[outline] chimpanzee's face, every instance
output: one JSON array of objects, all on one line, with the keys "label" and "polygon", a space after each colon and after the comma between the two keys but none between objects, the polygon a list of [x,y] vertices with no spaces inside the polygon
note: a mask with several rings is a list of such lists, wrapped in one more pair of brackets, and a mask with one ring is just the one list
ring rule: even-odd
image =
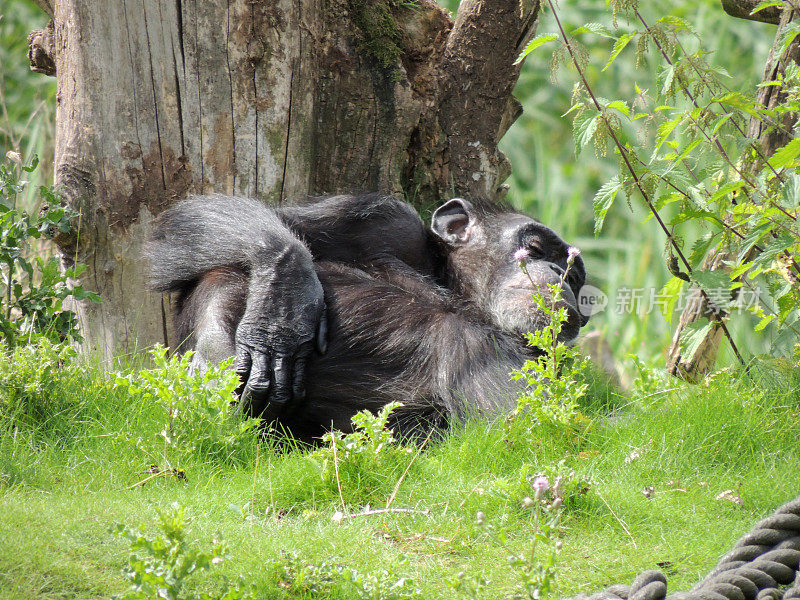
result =
[{"label": "chimpanzee's face", "polygon": [[570,246],[549,228],[526,216],[511,212],[491,212],[482,214],[475,210],[469,202],[461,199],[453,199],[434,212],[432,229],[448,246],[448,274],[460,292],[468,297],[505,332],[519,337],[530,331],[541,329],[549,323],[549,317],[535,304],[533,294],[541,295],[546,302],[552,303],[551,285],[559,286],[561,298],[555,306],[567,308],[568,320],[562,325],[560,338],[563,342],[576,339],[580,328],[589,320],[578,313],[576,298],[585,281],[585,270],[580,256],[574,256],[572,262],[568,262]]}]

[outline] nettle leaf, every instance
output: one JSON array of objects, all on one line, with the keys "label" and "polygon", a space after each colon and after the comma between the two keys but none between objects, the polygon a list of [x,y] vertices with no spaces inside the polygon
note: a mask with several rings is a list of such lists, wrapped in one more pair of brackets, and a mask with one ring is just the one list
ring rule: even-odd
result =
[{"label": "nettle leaf", "polygon": [[736,280],[747,272],[753,265],[752,261],[736,266],[730,273],[730,277],[732,281]]},{"label": "nettle leaf", "polygon": [[721,199],[729,195],[731,195],[743,187],[744,187],[745,183],[744,181],[736,181],[724,185],[717,190],[709,199],[709,203],[717,202]]},{"label": "nettle leaf", "polygon": [[669,25],[675,33],[682,31],[687,31],[693,34],[697,34],[696,29],[692,26],[690,22],[683,18],[671,15],[666,15],[658,20],[657,22]]},{"label": "nettle leaf", "polygon": [[788,47],[800,32],[800,22],[796,21],[792,21],[784,28],[779,37],[778,43],[781,48],[781,53],[785,52]]},{"label": "nettle leaf", "polygon": [[722,105],[739,110],[753,116],[758,116],[758,113],[755,109],[752,99],[748,98],[739,92],[733,92],[719,98],[715,98],[711,100]]},{"label": "nettle leaf", "polygon": [[655,159],[660,148],[670,136],[674,130],[680,123],[682,120],[682,116],[680,116],[663,123],[659,125],[657,134],[656,143],[650,161]]},{"label": "nettle leaf", "polygon": [[765,244],[763,250],[753,261],[754,266],[765,268],[771,266],[771,262],[780,254],[788,249],[792,243],[792,238],[790,233],[782,232],[776,239],[772,239]]},{"label": "nettle leaf", "polygon": [[731,296],[730,292],[731,282],[728,273],[722,269],[717,270],[694,270],[690,275],[691,280],[699,286],[708,297],[709,301],[714,305],[720,309],[726,309],[730,302]]},{"label": "nettle leaf", "polygon": [[596,194],[593,200],[595,222],[594,231],[595,236],[598,236],[601,231],[606,215],[619,191],[622,189],[622,184],[618,176],[615,176],[601,187]]},{"label": "nettle leaf", "polygon": [[663,75],[664,75],[664,82],[662,86],[661,94],[666,95],[670,90],[672,86],[674,79],[675,73],[675,69],[674,65],[667,65],[665,68]]},{"label": "nettle leaf", "polygon": [[573,36],[582,33],[592,33],[608,38],[615,39],[615,37],[607,27],[599,23],[593,22],[589,22],[571,32]]},{"label": "nettle leaf", "polygon": [[681,153],[681,154],[674,159],[675,166],[676,166],[690,156],[691,152],[701,143],[703,142],[703,138],[697,136]]},{"label": "nettle leaf", "polygon": [[631,40],[637,34],[633,33],[629,33],[623,35],[616,40],[607,63],[603,68],[602,71],[606,71],[610,67],[620,54],[627,46]]},{"label": "nettle leaf", "polygon": [[742,240],[739,252],[739,260],[742,260],[752,247],[757,244],[767,235],[771,232],[772,226],[771,222],[762,223],[754,227],[746,236],[744,240]]},{"label": "nettle leaf", "polygon": [[630,117],[630,110],[626,102],[620,100],[616,100],[606,104],[605,109],[614,109],[625,115],[626,117]]},{"label": "nettle leaf", "polygon": [[716,120],[712,128],[711,133],[716,134],[719,130],[726,122],[732,118],[733,114],[729,112],[724,114],[720,118]]},{"label": "nettle leaf", "polygon": [[684,199],[684,195],[680,193],[676,192],[668,192],[659,196],[653,203],[656,210],[661,210],[665,206],[672,203],[680,201]]},{"label": "nettle leaf", "polygon": [[541,46],[545,44],[558,39],[556,35],[549,34],[535,37],[529,42],[514,63],[515,64],[519,64],[532,52]]},{"label": "nettle leaf", "polygon": [[576,156],[580,154],[581,150],[590,142],[597,130],[600,114],[593,114],[589,111],[576,115],[573,124],[573,134],[575,145],[575,150]]},{"label": "nettle leaf", "polygon": [[785,174],[785,182],[781,189],[784,206],[789,207],[797,206],[800,202],[800,176],[795,172],[789,172]]},{"label": "nettle leaf", "polygon": [[758,324],[754,327],[754,331],[757,332],[761,331],[774,319],[774,315],[765,315]]},{"label": "nettle leaf", "polygon": [[658,304],[663,316],[669,323],[684,286],[684,281],[677,277],[672,277],[663,287],[658,293],[658,297],[664,299],[664,301]]},{"label": "nettle leaf", "polygon": [[701,319],[695,322],[687,324],[680,337],[681,357],[682,362],[689,362],[693,360],[702,343],[713,327],[713,323],[705,319]]},{"label": "nettle leaf", "polygon": [[712,244],[716,241],[716,234],[709,232],[696,240],[692,246],[689,257],[689,262],[696,262],[702,259],[707,253]]},{"label": "nettle leaf", "polygon": [[772,168],[776,169],[786,167],[795,161],[800,154],[800,137],[792,140],[783,147],[777,150],[768,161]]},{"label": "nettle leaf", "polygon": [[765,1],[760,3],[752,10],[750,14],[753,15],[765,9],[772,7],[781,7],[784,5],[784,1],[782,0],[780,1]]},{"label": "nettle leaf", "polygon": [[678,225],[685,222],[701,219],[716,225],[720,225],[720,220],[718,216],[712,212],[705,210],[693,208],[689,206],[684,206],[670,221],[670,225]]}]

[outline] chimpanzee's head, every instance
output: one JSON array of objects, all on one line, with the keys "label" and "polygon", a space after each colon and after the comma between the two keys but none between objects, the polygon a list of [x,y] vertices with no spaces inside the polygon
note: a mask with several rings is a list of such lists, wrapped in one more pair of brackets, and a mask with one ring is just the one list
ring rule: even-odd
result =
[{"label": "chimpanzee's head", "polygon": [[[454,289],[470,299],[501,329],[509,334],[521,336],[526,332],[542,329],[550,320],[532,301],[532,293],[541,294],[547,301],[551,296],[548,285],[557,284],[561,286],[561,305],[568,310],[568,320],[562,326],[560,340],[570,341],[576,338],[580,328],[589,320],[578,312],[576,299],[585,281],[585,269],[580,256],[575,256],[572,264],[568,265],[569,245],[550,229],[535,220],[504,207],[489,204],[476,205],[456,197],[434,211],[431,227],[435,235],[443,242],[447,259],[446,275]],[[520,268],[520,254],[527,254],[525,272]]]}]

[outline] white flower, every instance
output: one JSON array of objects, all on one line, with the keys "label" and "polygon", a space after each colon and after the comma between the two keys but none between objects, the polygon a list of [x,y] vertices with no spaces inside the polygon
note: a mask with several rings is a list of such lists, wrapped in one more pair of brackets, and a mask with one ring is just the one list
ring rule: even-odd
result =
[{"label": "white flower", "polygon": [[570,265],[574,262],[576,257],[580,256],[581,254],[580,250],[577,247],[571,246],[568,249],[567,263]]},{"label": "white flower", "polygon": [[536,499],[540,499],[546,490],[550,487],[548,478],[545,476],[537,476],[531,484],[535,492]]}]

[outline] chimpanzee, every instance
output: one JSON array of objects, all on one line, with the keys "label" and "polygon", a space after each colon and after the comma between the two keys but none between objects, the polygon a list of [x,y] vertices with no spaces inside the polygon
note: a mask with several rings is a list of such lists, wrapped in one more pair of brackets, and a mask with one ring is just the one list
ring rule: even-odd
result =
[{"label": "chimpanzee", "polygon": [[[437,209],[428,228],[410,205],[390,196],[373,194],[333,196],[308,205],[271,208],[258,201],[217,195],[188,198],[162,214],[149,247],[153,286],[160,291],[178,291],[176,326],[182,350],[195,349],[195,367],[233,356],[244,386],[240,406],[249,414],[275,419],[300,439],[310,440],[332,427],[349,431],[351,418],[359,409],[376,409],[394,400],[402,403],[392,425],[402,434],[417,435],[472,412],[484,413],[513,408],[520,386],[508,375],[536,350],[527,345],[523,333],[543,327],[549,319],[531,303],[532,291],[548,294],[547,284],[562,284],[562,302],[570,315],[561,332],[565,340],[574,339],[587,320],[577,310],[576,298],[586,278],[580,256],[568,266],[568,245],[548,227],[503,205],[454,198]],[[520,268],[514,252],[525,249],[528,276]]]}]

